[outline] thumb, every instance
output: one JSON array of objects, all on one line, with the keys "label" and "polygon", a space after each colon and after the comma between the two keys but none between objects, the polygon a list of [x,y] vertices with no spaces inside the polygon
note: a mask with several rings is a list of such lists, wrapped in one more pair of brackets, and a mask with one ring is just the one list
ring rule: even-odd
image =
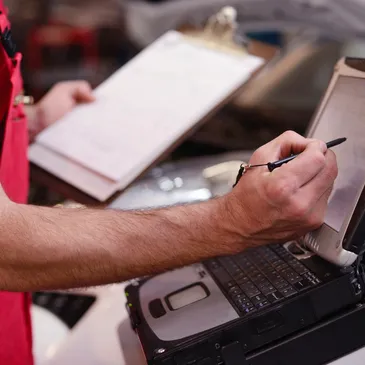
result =
[{"label": "thumb", "polygon": [[96,99],[95,98],[92,92],[92,89],[89,83],[85,81],[79,81],[81,82],[77,82],[74,88],[73,92],[73,96],[74,100],[78,103],[85,103],[92,102]]}]

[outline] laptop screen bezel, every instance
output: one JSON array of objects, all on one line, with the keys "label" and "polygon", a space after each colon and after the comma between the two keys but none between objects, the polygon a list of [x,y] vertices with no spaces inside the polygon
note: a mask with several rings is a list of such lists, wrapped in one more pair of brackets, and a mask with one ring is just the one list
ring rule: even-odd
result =
[{"label": "laptop screen bezel", "polygon": [[[335,239],[344,249],[358,254],[363,251],[365,244],[365,181],[356,198],[356,204],[352,207],[351,211],[342,224],[340,231],[336,231],[325,223],[317,231],[315,236],[319,240]],[[320,121],[340,77],[347,77],[360,78],[365,80],[365,59],[357,58],[349,58],[342,58],[336,65],[334,72],[327,89],[315,112],[312,120],[307,129],[306,136],[311,139]]]}]

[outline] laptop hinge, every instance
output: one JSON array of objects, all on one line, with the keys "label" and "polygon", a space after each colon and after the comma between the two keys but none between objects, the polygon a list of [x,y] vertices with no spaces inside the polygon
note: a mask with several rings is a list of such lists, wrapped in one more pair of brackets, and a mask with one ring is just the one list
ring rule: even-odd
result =
[{"label": "laptop hinge", "polygon": [[355,270],[355,274],[362,288],[362,291],[365,295],[365,267],[364,254],[365,250],[364,248],[360,254],[359,254],[357,259],[356,262]]},{"label": "laptop hinge", "polygon": [[224,365],[244,365],[248,364],[248,363],[245,357],[242,347],[239,342],[235,342],[233,343],[223,347],[222,348],[221,352],[223,361],[224,361]]}]

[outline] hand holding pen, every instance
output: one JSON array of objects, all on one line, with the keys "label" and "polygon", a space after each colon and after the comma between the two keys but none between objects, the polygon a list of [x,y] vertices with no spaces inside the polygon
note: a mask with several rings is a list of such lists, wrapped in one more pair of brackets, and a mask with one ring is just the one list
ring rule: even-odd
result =
[{"label": "hand holding pen", "polygon": [[[263,243],[284,242],[299,237],[308,232],[317,229],[322,225],[327,209],[328,200],[338,173],[336,157],[334,153],[328,146],[333,146],[342,141],[332,142],[327,144],[319,140],[306,138],[294,132],[288,131],[256,150],[251,157],[250,162],[251,166],[261,165],[255,168],[248,166],[248,171],[236,186],[222,203],[221,216],[227,214],[235,219],[236,224],[226,228],[233,234],[233,238],[237,240],[237,234],[243,239],[247,239],[255,245]],[[275,170],[270,174],[269,166]],[[285,157],[291,157],[289,159],[281,160]],[[266,161],[272,161],[271,165]],[[286,163],[285,168],[282,163]]]},{"label": "hand holding pen", "polygon": [[[238,173],[236,181],[234,185],[235,186],[236,186],[242,176],[248,169],[256,167],[265,167],[267,166],[269,171],[271,172],[277,168],[281,167],[282,165],[287,163],[298,157],[299,154],[292,154],[292,155],[286,158],[278,160],[279,161],[274,162],[270,162],[262,164],[256,164],[254,165],[250,164],[245,166],[241,164],[241,167]],[[336,139],[326,143],[327,149],[337,146],[341,144],[347,140],[347,138],[340,138]]]}]

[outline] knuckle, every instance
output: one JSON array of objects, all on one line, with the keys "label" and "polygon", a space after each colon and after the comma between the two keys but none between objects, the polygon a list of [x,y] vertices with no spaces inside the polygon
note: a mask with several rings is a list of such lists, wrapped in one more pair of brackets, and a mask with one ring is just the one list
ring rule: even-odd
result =
[{"label": "knuckle", "polygon": [[281,135],[285,138],[290,139],[291,139],[295,138],[299,136],[299,134],[291,130],[288,130],[286,131]]},{"label": "knuckle", "polygon": [[269,181],[271,182],[266,185],[266,194],[269,199],[269,200],[274,201],[280,202],[285,201],[291,197],[293,190],[293,184],[292,179],[280,179],[282,180],[274,181]]},{"label": "knuckle", "polygon": [[303,199],[299,199],[295,198],[297,199],[292,199],[289,205],[289,214],[297,221],[305,221],[307,218],[309,208],[309,204],[305,201]]},{"label": "knuckle", "polygon": [[264,147],[262,146],[260,147],[253,153],[252,158],[260,158],[264,153]]},{"label": "knuckle", "polygon": [[76,85],[78,85],[82,87],[88,87],[89,85],[90,84],[86,81],[84,80],[80,80],[76,82]]},{"label": "knuckle", "polygon": [[307,227],[311,230],[315,230],[321,227],[324,222],[324,218],[325,217],[316,215],[308,218],[307,223]]},{"label": "knuckle", "polygon": [[328,183],[326,184],[329,186],[333,185],[334,182],[338,175],[338,167],[336,162],[330,158],[327,158],[326,165],[324,171],[322,175],[322,180]]},{"label": "knuckle", "polygon": [[313,152],[312,155],[311,160],[312,158],[312,163],[316,165],[323,166],[325,165],[326,161],[325,155],[320,151],[317,150]]},{"label": "knuckle", "polygon": [[267,147],[268,146],[265,145],[261,146],[257,149],[255,151],[252,155],[250,159],[250,163],[261,163],[266,160],[267,152]]},{"label": "knuckle", "polygon": [[331,151],[328,151],[330,160],[329,166],[329,170],[330,176],[334,181],[337,178],[338,174],[338,167],[336,155]]},{"label": "knuckle", "polygon": [[338,169],[337,165],[333,165],[329,167],[329,179],[332,184],[337,177],[338,175]]},{"label": "knuckle", "polygon": [[85,87],[89,86],[89,83],[85,80],[70,80],[68,81],[62,81],[57,83],[54,87],[57,88],[68,88],[77,87],[82,86],[80,87]]},{"label": "knuckle", "polygon": [[64,87],[68,85],[68,82],[66,81],[63,81],[59,82],[54,86],[59,88]]},{"label": "knuckle", "polygon": [[52,90],[60,91],[61,89],[61,91],[68,87],[68,82],[66,81],[62,81],[57,83],[53,86]]}]

